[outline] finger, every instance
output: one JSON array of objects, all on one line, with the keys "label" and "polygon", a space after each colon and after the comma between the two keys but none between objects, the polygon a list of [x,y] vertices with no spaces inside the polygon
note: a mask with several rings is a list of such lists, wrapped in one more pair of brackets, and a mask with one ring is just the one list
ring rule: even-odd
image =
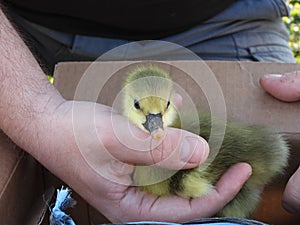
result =
[{"label": "finger", "polygon": [[267,74],[260,78],[260,83],[263,88],[269,93],[276,98],[280,100],[289,102],[296,101],[300,100],[300,71],[295,71],[295,72],[283,74]]},{"label": "finger", "polygon": [[248,179],[252,173],[252,169],[250,165],[246,163],[239,163],[230,167],[220,179],[217,183],[215,189],[207,196],[202,199],[196,199],[192,206],[195,208],[199,208],[203,204],[210,207],[204,207],[201,211],[203,216],[210,216],[215,214],[218,212],[235,197]]},{"label": "finger", "polygon": [[206,160],[209,152],[209,148],[207,142],[202,138],[197,135],[191,133],[180,129],[171,128],[167,128],[164,137],[160,140],[155,140],[147,133],[141,130],[132,124],[125,118],[121,116],[114,115],[113,129],[109,130],[108,128],[103,137],[105,143],[104,144],[108,152],[117,159],[129,163],[136,164],[153,165],[155,164],[162,167],[170,169],[175,169],[192,168],[197,166]]},{"label": "finger", "polygon": [[[156,198],[148,194],[131,189],[127,193],[126,197],[122,199],[122,203],[126,208],[129,203],[133,208],[128,212],[128,216],[130,216],[130,220],[153,220],[175,222],[181,222],[188,221],[203,217],[211,217],[221,210],[226,204],[232,200],[242,187],[251,174],[251,168],[249,164],[243,163],[238,163],[230,168],[222,177],[216,186],[216,189],[211,191],[207,196],[202,197],[191,200],[186,199],[175,196],[172,196]],[[136,202],[132,202],[134,198]]]},{"label": "finger", "polygon": [[282,201],[283,206],[288,212],[295,213],[299,213],[300,211],[300,166],[298,169],[289,180],[287,185],[284,191]]}]

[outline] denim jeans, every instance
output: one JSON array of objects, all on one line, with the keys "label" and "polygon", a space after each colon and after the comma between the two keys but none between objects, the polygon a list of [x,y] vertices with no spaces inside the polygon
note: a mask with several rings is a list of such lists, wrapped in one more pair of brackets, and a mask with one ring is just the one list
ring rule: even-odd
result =
[{"label": "denim jeans", "polygon": [[43,27],[25,20],[15,14],[15,21],[28,36],[30,41],[30,45],[36,50],[38,57],[42,58],[45,64],[52,68],[59,61],[95,60],[100,56],[119,46],[124,46],[121,51],[112,51],[107,60],[138,60],[144,57],[139,53],[142,51],[150,53],[146,59],[154,59],[165,60],[190,59],[190,55],[180,54],[165,54],[167,47],[163,43],[172,43],[190,50],[203,60],[228,60],[235,61],[239,60],[258,61],[283,62],[294,63],[295,61],[290,47],[288,46],[289,34],[285,26],[282,21],[282,17],[288,15],[289,11],[284,0],[239,0],[224,11],[206,22],[180,33],[166,37],[161,39],[162,43],[153,41],[134,42],[130,40],[107,38],[64,33]]}]

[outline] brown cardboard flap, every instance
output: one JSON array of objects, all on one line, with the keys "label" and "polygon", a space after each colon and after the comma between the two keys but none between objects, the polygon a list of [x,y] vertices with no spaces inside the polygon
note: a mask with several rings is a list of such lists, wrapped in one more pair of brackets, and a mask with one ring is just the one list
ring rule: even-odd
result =
[{"label": "brown cardboard flap", "polygon": [[0,224],[24,224],[27,219],[31,216],[31,207],[34,201],[41,196],[42,186],[42,180],[40,167],[36,161],[30,156],[21,150],[0,130],[0,202]]},{"label": "brown cardboard flap", "polygon": [[4,190],[7,184],[11,178],[11,175],[19,163],[22,158],[23,152],[5,135],[0,129],[0,169],[1,173],[0,186],[0,192],[1,194]]},{"label": "brown cardboard flap", "polygon": [[[157,64],[171,73],[173,79],[181,88],[187,92],[189,97],[193,100],[196,106],[202,110],[214,111],[218,114],[227,113],[227,119],[245,124],[257,124],[275,128],[278,132],[287,134],[292,139],[300,140],[300,123],[297,123],[300,113],[300,102],[294,103],[284,103],[273,98],[262,89],[259,84],[259,79],[263,74],[274,73],[282,73],[296,70],[300,70],[300,64],[266,63],[246,62],[207,61],[172,61],[168,62],[151,62],[151,64]],[[97,101],[109,105],[113,105],[121,89],[124,76],[128,71],[145,62],[69,62],[57,64],[55,74],[55,85],[57,88],[66,99],[72,99],[92,101]],[[198,78],[198,83],[194,81]]]}]

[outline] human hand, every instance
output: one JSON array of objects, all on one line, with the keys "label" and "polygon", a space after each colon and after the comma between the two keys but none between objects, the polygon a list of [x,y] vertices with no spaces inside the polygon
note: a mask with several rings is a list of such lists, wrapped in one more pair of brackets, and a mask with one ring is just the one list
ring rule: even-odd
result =
[{"label": "human hand", "polygon": [[293,213],[300,213],[300,167],[299,167],[296,172],[292,175],[287,184],[283,194],[282,201],[283,206],[288,212]]},{"label": "human hand", "polygon": [[[300,100],[300,71],[293,72],[281,75],[266,75],[261,78],[260,81],[261,86],[269,93],[280,100],[290,102]],[[292,176],[289,180],[284,191],[282,201],[283,206],[288,212],[295,213],[300,212],[300,166],[298,169]]]},{"label": "human hand", "polygon": [[[118,222],[147,220],[170,221],[177,222],[212,216],[227,204],[238,192],[251,173],[251,167],[244,163],[237,164],[227,171],[216,185],[216,189],[203,198],[189,200],[174,196],[159,198],[149,195],[130,185],[134,164],[145,164],[150,165],[156,163],[161,166],[172,169],[191,168],[205,161],[209,151],[207,143],[200,137],[182,130],[169,128],[165,138],[157,147],[150,150],[150,136],[129,123],[125,118],[112,112],[111,108],[103,105],[85,102],[67,102],[60,105],[55,112],[51,121],[51,135],[48,135],[48,140],[52,140],[52,144],[46,144],[47,148],[44,152],[52,152],[56,155],[46,157],[39,154],[39,160],[111,221]],[[190,150],[182,154],[184,159],[180,160],[182,150],[181,143],[185,136],[197,143],[191,143]],[[135,146],[128,146],[133,142]]]}]

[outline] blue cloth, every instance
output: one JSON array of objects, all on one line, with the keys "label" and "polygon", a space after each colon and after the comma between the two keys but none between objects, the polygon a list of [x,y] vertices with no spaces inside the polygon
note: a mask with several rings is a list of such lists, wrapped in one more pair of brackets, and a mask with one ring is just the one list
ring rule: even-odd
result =
[{"label": "blue cloth", "polygon": [[[282,62],[294,63],[295,61],[291,50],[288,45],[289,35],[287,30],[282,21],[282,17],[289,15],[289,10],[284,0],[240,0],[221,13],[209,20],[184,32],[161,39],[162,41],[174,43],[190,50],[203,60],[230,60],[235,61],[240,60],[259,61]],[[133,42],[130,40],[105,38],[70,34],[59,32],[29,22],[17,17],[16,21],[32,38],[31,44],[36,46],[37,51],[39,51],[41,57],[45,59],[47,64],[53,67],[57,62],[61,61],[94,60],[103,54],[121,45],[123,45]],[[138,60],[143,59],[139,53],[141,49],[145,52],[152,52],[157,55],[152,55],[152,60],[167,60],[190,59],[190,55],[179,54],[165,55],[165,47],[160,44],[156,45],[151,42],[137,42],[132,49],[132,45],[125,46],[122,51],[114,51],[108,60]]]},{"label": "blue cloth", "polygon": [[[220,14],[208,21],[184,32],[161,39],[163,41],[174,43],[189,49],[201,58],[205,60],[243,60],[262,61],[285,62],[295,62],[294,58],[288,45],[289,35],[287,30],[282,21],[281,16],[288,16],[288,9],[284,1],[280,0],[239,0],[229,8]],[[92,56],[96,58],[102,54],[120,45],[129,43],[131,41],[125,40],[83,36],[81,35],[69,35],[69,42],[65,42],[71,49],[75,53]],[[121,59],[134,59],[129,56],[134,55],[131,51],[124,51],[123,54],[115,57]],[[57,31],[55,34],[50,32],[51,38],[61,41],[62,37],[67,38],[62,33],[58,34]],[[185,55],[180,57],[185,60]],[[160,51],[164,51],[163,47]],[[72,39],[72,44],[69,43]],[[165,55],[161,52],[160,55]]]},{"label": "blue cloth", "polygon": [[59,190],[58,188],[57,193],[56,201],[54,206],[51,210],[50,221],[50,225],[75,225],[75,223],[70,216],[63,211],[71,207],[73,207],[76,203],[76,202],[71,196],[71,191],[69,188],[65,188],[63,187]]}]

